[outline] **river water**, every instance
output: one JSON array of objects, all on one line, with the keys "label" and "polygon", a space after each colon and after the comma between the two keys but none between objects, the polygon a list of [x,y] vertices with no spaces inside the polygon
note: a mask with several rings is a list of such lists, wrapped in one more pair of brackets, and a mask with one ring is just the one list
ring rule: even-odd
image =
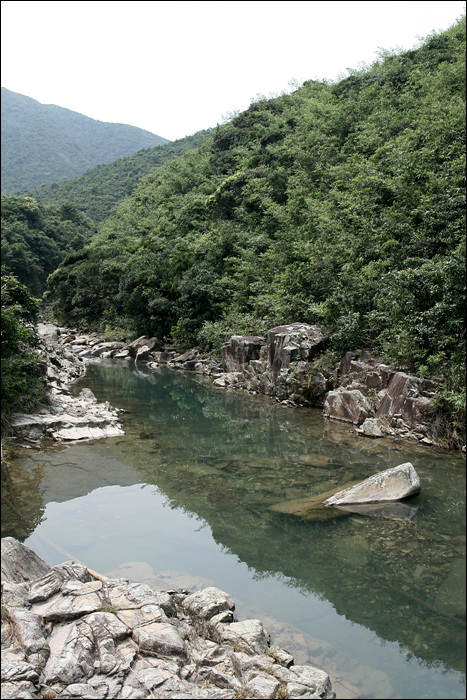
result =
[{"label": "river water", "polygon": [[[87,443],[19,451],[2,474],[2,536],[16,536],[52,565],[73,558],[104,574],[144,581],[157,588],[198,588],[212,584],[228,592],[235,599],[237,619],[260,618],[274,641],[294,655],[296,663],[311,663],[328,671],[338,698],[465,698],[465,460],[462,455],[389,438],[375,439],[358,437],[351,425],[324,419],[319,409],[289,409],[268,398],[218,389],[198,375],[107,361],[89,364],[87,374],[73,388],[74,393],[88,385],[99,399],[121,409],[125,436]],[[312,519],[294,513],[294,501],[329,490],[410,460],[421,478],[422,492],[388,514],[341,513],[338,518]]]}]

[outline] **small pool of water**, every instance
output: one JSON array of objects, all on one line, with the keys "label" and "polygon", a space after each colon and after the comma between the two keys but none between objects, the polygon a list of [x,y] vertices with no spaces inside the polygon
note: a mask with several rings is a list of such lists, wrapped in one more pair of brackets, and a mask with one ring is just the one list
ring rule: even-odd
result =
[{"label": "small pool of water", "polygon": [[[145,581],[158,588],[184,587],[191,590],[213,584],[229,592],[237,604],[237,618],[259,617],[275,641],[295,656],[296,663],[313,663],[329,672],[338,698],[465,698],[465,461],[462,455],[387,438],[375,440],[358,437],[350,425],[324,419],[319,410],[287,408],[265,397],[219,390],[197,375],[105,362],[89,364],[87,374],[74,388],[75,392],[88,385],[100,400],[122,408],[125,436],[101,441],[20,452],[2,475],[2,536],[11,535],[23,540],[51,565],[73,558],[104,574]],[[309,497],[407,461],[413,462],[422,482],[422,494],[404,502],[404,508],[383,518],[350,513],[322,521],[276,511],[278,505]]]}]

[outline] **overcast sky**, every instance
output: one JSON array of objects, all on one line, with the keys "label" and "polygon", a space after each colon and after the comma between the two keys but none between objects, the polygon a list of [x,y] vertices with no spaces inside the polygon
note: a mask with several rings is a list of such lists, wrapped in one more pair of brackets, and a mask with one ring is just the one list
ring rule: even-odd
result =
[{"label": "overcast sky", "polygon": [[449,1],[332,2],[280,0],[242,1],[86,1],[52,2],[3,0],[1,21],[2,86],[46,104],[55,104],[103,121],[131,124],[172,140],[221,123],[235,110],[243,111],[258,94],[269,95],[292,90],[291,84],[310,79],[335,80],[348,74],[346,69],[373,63],[380,49],[411,49],[432,32],[447,29],[465,13],[465,2]]}]

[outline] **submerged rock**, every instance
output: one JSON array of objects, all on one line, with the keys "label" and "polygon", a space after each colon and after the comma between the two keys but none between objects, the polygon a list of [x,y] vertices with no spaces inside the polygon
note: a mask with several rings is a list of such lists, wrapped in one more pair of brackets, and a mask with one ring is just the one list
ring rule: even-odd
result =
[{"label": "submerged rock", "polygon": [[[302,498],[294,499],[271,505],[268,510],[275,512],[292,515],[303,518],[317,520],[333,518],[346,514],[336,509],[328,509],[324,504],[324,499],[330,497],[342,489],[341,485],[318,495],[306,496]],[[344,485],[344,488],[360,483],[356,481],[352,481]]]}]

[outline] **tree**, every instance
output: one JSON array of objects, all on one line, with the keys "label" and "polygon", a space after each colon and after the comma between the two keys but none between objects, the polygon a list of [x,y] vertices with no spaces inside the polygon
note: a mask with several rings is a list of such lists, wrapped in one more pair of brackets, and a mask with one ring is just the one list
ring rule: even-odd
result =
[{"label": "tree", "polygon": [[45,382],[41,374],[40,357],[37,351],[38,339],[34,326],[38,316],[39,303],[16,277],[5,273],[2,268],[1,291],[1,394],[2,432],[8,425],[8,420],[13,412],[30,410],[38,404],[45,394]]}]

